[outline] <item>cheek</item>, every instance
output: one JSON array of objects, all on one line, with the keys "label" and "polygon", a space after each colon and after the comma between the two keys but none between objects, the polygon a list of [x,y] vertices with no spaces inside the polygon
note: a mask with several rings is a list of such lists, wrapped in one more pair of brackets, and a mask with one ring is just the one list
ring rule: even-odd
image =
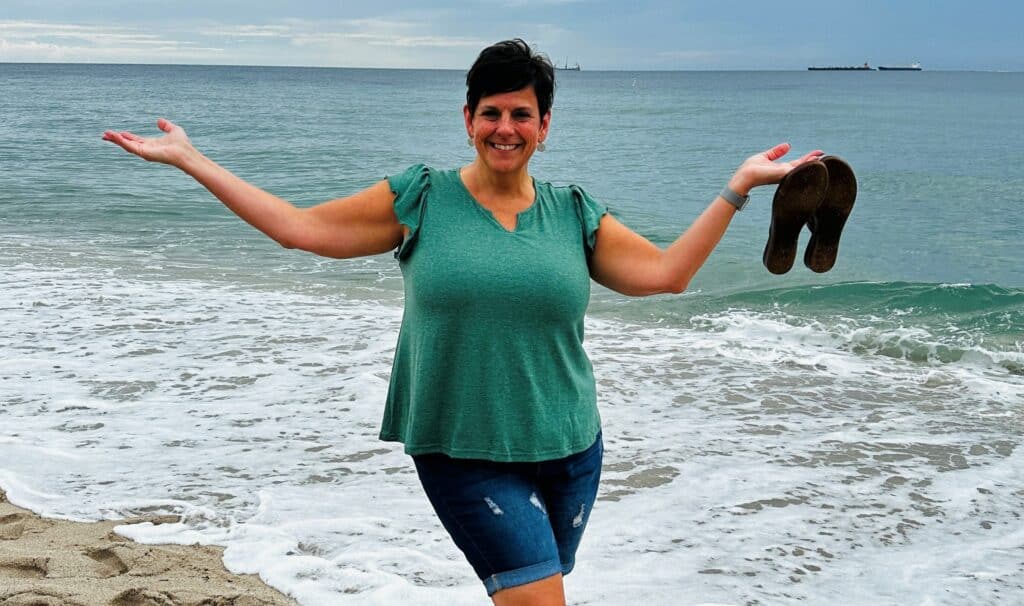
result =
[{"label": "cheek", "polygon": [[483,120],[477,120],[472,123],[474,135],[478,137],[493,130],[490,122]]}]

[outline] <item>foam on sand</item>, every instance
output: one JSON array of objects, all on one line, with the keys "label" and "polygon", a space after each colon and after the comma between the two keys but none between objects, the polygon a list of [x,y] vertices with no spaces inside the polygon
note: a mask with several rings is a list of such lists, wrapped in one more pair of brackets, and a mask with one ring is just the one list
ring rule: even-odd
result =
[{"label": "foam on sand", "polygon": [[144,522],[152,526],[178,521],[174,515],[141,519],[84,523],[41,518],[8,502],[5,493],[0,489],[0,603],[73,606],[165,604],[186,605],[209,604],[229,604],[237,606],[291,605],[295,602],[265,585],[255,576],[230,574],[221,563],[222,549],[208,546],[141,545],[117,535],[121,525]]}]

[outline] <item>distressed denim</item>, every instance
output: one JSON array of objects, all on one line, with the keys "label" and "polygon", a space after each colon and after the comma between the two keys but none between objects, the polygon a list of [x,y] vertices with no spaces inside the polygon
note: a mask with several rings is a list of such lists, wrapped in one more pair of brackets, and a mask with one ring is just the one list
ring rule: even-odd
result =
[{"label": "distressed denim", "polygon": [[559,573],[566,575],[573,569],[577,550],[596,498],[603,454],[603,443],[599,432],[597,438],[588,449],[561,459],[531,463],[504,463],[467,459],[456,459],[440,454],[420,455],[413,457],[420,480],[436,513],[491,595],[500,590],[537,581]]}]

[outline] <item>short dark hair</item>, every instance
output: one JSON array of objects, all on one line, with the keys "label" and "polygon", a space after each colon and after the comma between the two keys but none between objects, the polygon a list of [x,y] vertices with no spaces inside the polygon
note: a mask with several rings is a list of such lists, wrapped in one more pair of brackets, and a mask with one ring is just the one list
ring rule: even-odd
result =
[{"label": "short dark hair", "polygon": [[467,89],[466,98],[470,113],[474,114],[481,98],[488,95],[516,91],[532,85],[537,97],[541,118],[549,112],[553,102],[555,83],[554,69],[549,59],[542,54],[533,52],[527,43],[520,38],[499,42],[484,49],[480,54],[467,73],[466,79]]}]

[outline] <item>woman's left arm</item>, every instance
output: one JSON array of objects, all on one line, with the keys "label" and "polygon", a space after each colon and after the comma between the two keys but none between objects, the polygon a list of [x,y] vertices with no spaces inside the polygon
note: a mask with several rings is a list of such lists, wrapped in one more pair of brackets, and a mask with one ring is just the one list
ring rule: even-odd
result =
[{"label": "woman's left arm", "polygon": [[[643,296],[665,293],[682,293],[692,278],[702,266],[722,237],[736,211],[734,206],[719,196],[677,240],[666,249],[662,250],[609,215],[604,216],[597,231],[597,240],[591,260],[590,273],[594,280],[611,289],[630,296]],[[756,186],[777,183],[790,171],[803,163],[819,159],[824,152],[815,150],[793,162],[775,162],[789,151],[790,144],[782,143],[766,151],[750,157],[739,167],[727,185],[739,195],[746,195]]]}]

